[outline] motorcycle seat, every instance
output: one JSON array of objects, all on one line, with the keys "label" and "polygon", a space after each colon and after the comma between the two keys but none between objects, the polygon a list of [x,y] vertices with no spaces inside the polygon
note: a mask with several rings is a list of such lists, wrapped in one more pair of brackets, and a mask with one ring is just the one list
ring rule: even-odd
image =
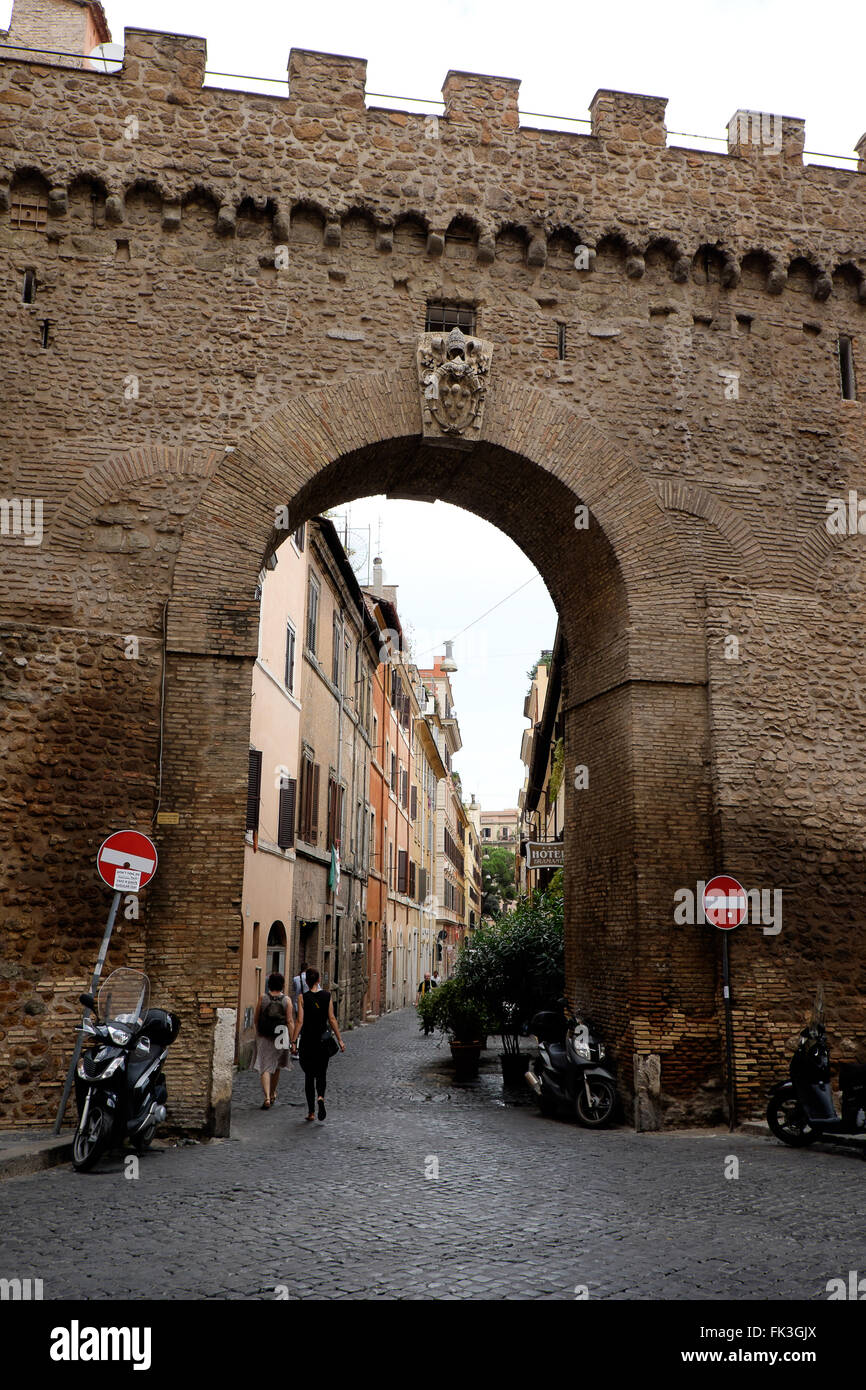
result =
[{"label": "motorcycle seat", "polygon": [[843,1090],[859,1087],[866,1086],[866,1065],[858,1064],[841,1064],[839,1071],[840,1084]]},{"label": "motorcycle seat", "polygon": [[568,1062],[565,1045],[556,1043],[550,1043],[547,1048],[549,1059],[554,1070],[561,1071],[567,1068]]}]

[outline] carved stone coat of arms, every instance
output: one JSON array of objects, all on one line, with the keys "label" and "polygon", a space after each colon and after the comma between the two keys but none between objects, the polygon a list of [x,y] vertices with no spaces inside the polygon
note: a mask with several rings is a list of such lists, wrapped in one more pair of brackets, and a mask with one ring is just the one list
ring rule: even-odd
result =
[{"label": "carved stone coat of arms", "polygon": [[427,333],[420,336],[417,352],[424,438],[460,446],[472,442],[480,436],[483,413],[493,348],[491,343],[474,337],[468,337],[456,326],[449,334]]}]

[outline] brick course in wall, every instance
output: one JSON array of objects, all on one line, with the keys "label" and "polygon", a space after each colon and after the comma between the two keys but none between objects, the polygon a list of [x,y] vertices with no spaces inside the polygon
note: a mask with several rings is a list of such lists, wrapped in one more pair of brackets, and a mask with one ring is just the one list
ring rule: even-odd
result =
[{"label": "brick course in wall", "polygon": [[[110,962],[144,960],[158,1001],[185,1018],[168,1074],[174,1120],[223,1133],[229,1117],[211,1086],[215,1009],[236,1007],[251,664],[256,653],[256,577],[274,537],[275,507],[288,502],[293,525],[328,507],[377,492],[450,500],[501,526],[538,566],[563,620],[566,767],[589,766],[589,791],[567,793],[565,877],[569,990],[614,1046],[628,1094],[632,1053],[661,1056],[663,1114],[702,1120],[720,1111],[723,1046],[715,933],[673,924],[673,893],[721,869],[786,894],[782,933],[741,928],[731,946],[739,1108],[759,1107],[820,981],[836,1055],[849,1059],[866,1045],[866,955],[863,948],[863,537],[826,535],[825,499],[865,485],[862,403],[840,399],[838,334],[850,336],[863,382],[866,190],[862,173],[802,165],[803,124],[786,118],[777,154],[735,139],[724,156],[668,146],[661,99],[603,91],[593,99],[590,136],[520,126],[515,81],[450,72],[442,118],[366,108],[363,61],[293,50],[284,98],[203,88],[204,40],[127,29],[123,69],[113,76],[12,58],[0,60],[0,329],[4,345],[0,464],[3,497],[43,500],[46,538],[36,546],[10,534],[0,544],[4,885],[0,963],[0,1087],[4,1123],[45,1123],[61,1089],[77,995],[88,979],[106,906],[92,862],[100,840],[123,823],[151,830],[159,793],[180,824],[159,829],[161,864],[138,921],[125,923]],[[429,299],[470,304],[493,356],[480,440],[465,451],[424,442],[414,353]],[[589,530],[574,528],[576,503],[590,507]],[[578,244],[592,252],[587,271],[574,268]],[[32,303],[22,302],[26,271],[36,275]],[[126,636],[139,637],[140,658],[124,657]],[[728,372],[739,373],[737,399],[724,394]]]}]

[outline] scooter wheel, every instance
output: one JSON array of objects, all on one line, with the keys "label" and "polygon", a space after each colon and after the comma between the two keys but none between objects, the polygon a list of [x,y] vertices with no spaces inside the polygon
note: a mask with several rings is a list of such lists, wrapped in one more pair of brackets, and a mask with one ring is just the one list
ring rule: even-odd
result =
[{"label": "scooter wheel", "polygon": [[147,1126],[138,1134],[132,1138],[132,1145],[137,1154],[141,1154],[147,1151],[150,1147],[156,1132],[157,1124],[154,1122]]},{"label": "scooter wheel", "polygon": [[110,1142],[112,1125],[111,1118],[99,1104],[92,1104],[89,1110],[83,1128],[80,1120],[74,1137],[72,1155],[73,1165],[77,1171],[86,1171],[92,1168],[108,1147]]},{"label": "scooter wheel", "polygon": [[589,1081],[589,1088],[591,1095],[591,1103],[587,1098],[585,1085],[581,1080],[575,1098],[575,1102],[578,1122],[585,1126],[599,1128],[611,1123],[616,1102],[616,1090],[610,1082],[601,1078],[594,1078]]},{"label": "scooter wheel", "polygon": [[804,1147],[813,1143],[818,1137],[818,1132],[810,1126],[803,1107],[795,1097],[789,1095],[776,1099],[770,1099],[767,1110],[767,1122],[772,1133],[781,1141],[792,1147]]}]

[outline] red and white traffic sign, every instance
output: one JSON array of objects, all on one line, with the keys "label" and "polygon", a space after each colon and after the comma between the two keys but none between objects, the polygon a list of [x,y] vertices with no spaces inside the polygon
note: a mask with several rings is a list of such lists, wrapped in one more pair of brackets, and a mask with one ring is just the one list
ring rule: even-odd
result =
[{"label": "red and white traffic sign", "polygon": [[113,833],[104,841],[97,855],[97,867],[100,875],[107,885],[116,891],[137,892],[148,883],[156,871],[158,860],[156,847],[148,837],[136,831],[127,830]]},{"label": "red and white traffic sign", "polygon": [[703,895],[703,909],[708,922],[724,931],[738,927],[747,915],[748,902],[745,890],[737,880],[729,876],[721,875],[713,878],[706,885]]}]

